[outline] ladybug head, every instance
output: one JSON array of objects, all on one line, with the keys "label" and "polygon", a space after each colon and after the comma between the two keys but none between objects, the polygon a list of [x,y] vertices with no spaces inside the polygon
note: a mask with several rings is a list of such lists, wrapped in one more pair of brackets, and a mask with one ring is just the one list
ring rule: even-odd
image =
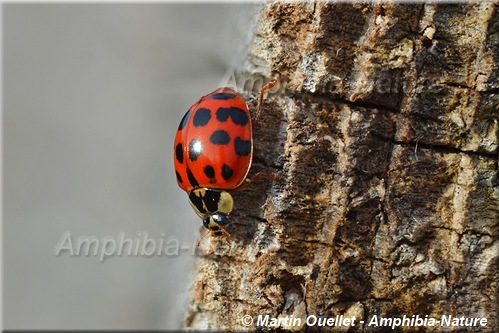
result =
[{"label": "ladybug head", "polygon": [[223,230],[223,229],[229,222],[227,215],[221,213],[217,213],[212,215],[207,215],[203,217],[203,224],[207,229],[211,230],[214,235],[217,236],[221,236],[225,234]]}]

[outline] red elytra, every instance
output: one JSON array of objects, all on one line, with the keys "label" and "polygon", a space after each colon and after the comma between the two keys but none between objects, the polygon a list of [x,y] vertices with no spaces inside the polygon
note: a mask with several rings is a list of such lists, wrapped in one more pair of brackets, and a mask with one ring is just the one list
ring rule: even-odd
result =
[{"label": "red elytra", "polygon": [[243,182],[250,168],[253,150],[251,117],[244,99],[240,94],[229,88],[220,88],[207,95],[202,97],[199,101],[192,105],[180,123],[175,139],[175,168],[178,184],[187,194],[195,188],[210,188],[228,190],[236,188]]}]

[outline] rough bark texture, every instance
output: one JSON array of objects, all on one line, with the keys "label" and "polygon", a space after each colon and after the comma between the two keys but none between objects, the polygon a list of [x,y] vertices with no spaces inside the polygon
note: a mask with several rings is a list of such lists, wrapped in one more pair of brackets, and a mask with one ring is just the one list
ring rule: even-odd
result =
[{"label": "rough bark texture", "polygon": [[[499,17],[495,3],[455,4],[384,4],[272,3],[263,8],[246,63],[240,70],[239,78],[257,77],[278,78],[280,85],[269,94],[259,122],[255,126],[255,157],[252,171],[276,172],[280,180],[261,182],[235,195],[236,205],[228,229],[234,240],[228,245],[224,239],[207,239],[202,242],[186,327],[199,329],[242,330],[249,329],[272,330],[268,327],[255,327],[257,316],[306,318],[308,314],[326,318],[341,314],[366,321],[349,329],[356,331],[377,332],[388,328],[366,325],[373,316],[397,317],[417,315],[440,319],[442,315],[488,318],[487,327],[472,327],[471,331],[494,331],[497,327],[497,282],[499,189],[497,179],[499,80]],[[398,327],[395,331],[442,330],[436,327]],[[255,321],[248,327],[241,322],[243,315],[250,315]],[[306,326],[286,329],[328,330],[332,329]],[[444,329],[463,331],[462,326]]]}]

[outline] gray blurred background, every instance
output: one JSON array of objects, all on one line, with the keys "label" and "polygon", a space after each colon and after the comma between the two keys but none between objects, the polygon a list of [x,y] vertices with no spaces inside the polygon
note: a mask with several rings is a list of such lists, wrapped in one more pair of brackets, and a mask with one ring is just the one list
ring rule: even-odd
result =
[{"label": "gray blurred background", "polygon": [[189,251],[180,251],[178,256],[113,256],[101,263],[98,256],[71,256],[68,250],[55,257],[54,252],[64,233],[70,233],[74,245],[78,237],[110,237],[119,240],[120,232],[130,239],[146,233],[151,238],[177,241],[191,250],[199,235],[200,221],[188,205],[187,196],[175,183],[172,156],[174,135],[181,117],[198,98],[224,84],[223,79],[230,67],[243,57],[251,24],[258,7],[254,4],[166,4],[141,5],[120,4],[3,4],[3,66],[4,196],[3,235],[4,329],[167,329],[180,328],[188,301],[194,257]]}]

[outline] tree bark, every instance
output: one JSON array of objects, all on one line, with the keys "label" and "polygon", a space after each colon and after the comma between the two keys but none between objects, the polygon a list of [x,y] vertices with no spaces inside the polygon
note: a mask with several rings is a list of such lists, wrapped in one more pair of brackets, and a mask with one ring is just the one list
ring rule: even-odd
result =
[{"label": "tree bark", "polygon": [[[261,78],[278,78],[279,83],[268,95],[258,122],[254,127],[255,153],[251,174],[260,171],[277,173],[280,178],[275,181],[262,181],[235,195],[235,207],[228,230],[232,236],[232,242],[209,237],[201,243],[190,304],[185,324],[186,328],[230,330],[276,330],[272,325],[258,325],[258,315],[274,318],[300,318],[302,323],[280,321],[279,329],[344,330],[346,326],[332,327],[307,326],[307,316],[356,318],[352,331],[379,332],[388,328],[369,324],[373,318],[397,318],[417,316],[441,320],[442,315],[487,318],[487,325],[468,328],[452,326],[399,326],[394,331],[450,330],[497,331],[497,282],[499,189],[497,179],[499,84],[499,17],[496,3],[445,4],[279,3],[267,4],[261,12],[247,59],[234,77],[243,85]],[[246,314],[254,321],[247,327],[242,319]]]}]

